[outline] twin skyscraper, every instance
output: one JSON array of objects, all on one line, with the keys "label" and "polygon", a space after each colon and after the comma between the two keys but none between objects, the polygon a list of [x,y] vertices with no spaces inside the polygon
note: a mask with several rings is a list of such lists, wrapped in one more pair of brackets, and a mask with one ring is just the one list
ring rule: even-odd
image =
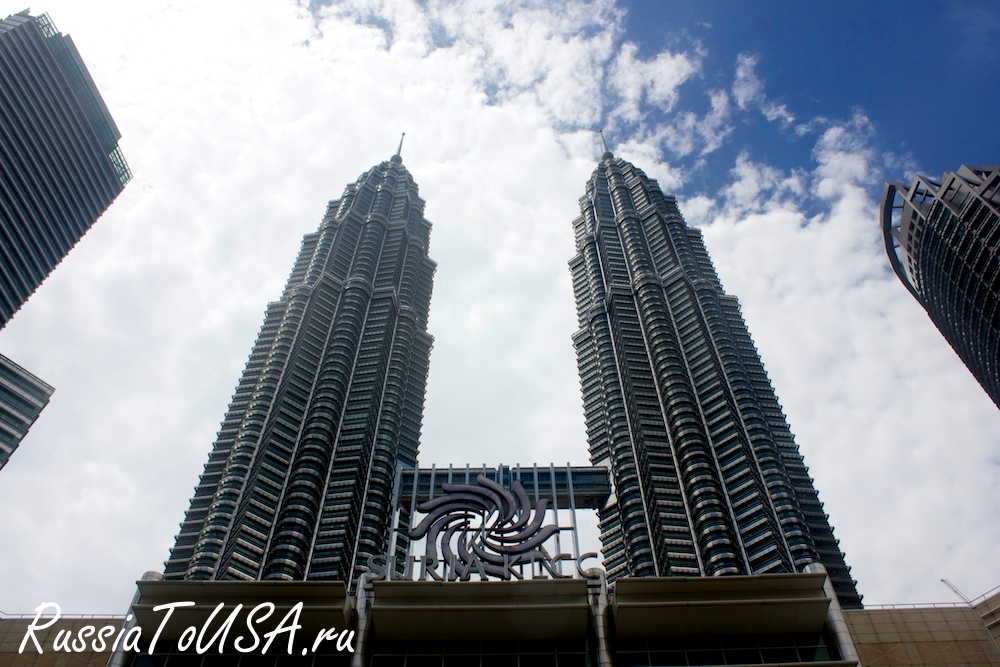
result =
[{"label": "twin skyscraper", "polygon": [[[724,293],[698,230],[687,226],[675,202],[638,168],[606,150],[580,199],[581,215],[573,222],[577,251],[570,261],[579,327],[572,340],[577,353],[591,463],[607,473],[611,491],[597,506],[606,578],[795,573],[816,562],[825,566],[843,608],[860,607],[860,598],[734,298]],[[167,580],[336,580],[352,587],[374,557],[401,548],[394,534],[410,526],[409,510],[397,510],[403,478],[416,499],[420,483],[417,456],[432,337],[426,331],[435,263],[428,257],[430,225],[417,187],[398,154],[369,170],[329,205],[318,230],[306,236],[281,298],[267,306],[264,322],[163,572]],[[501,513],[528,478],[518,469],[480,478],[483,497],[494,498]],[[553,499],[564,494],[579,505],[582,495],[565,474],[545,468]],[[469,485],[443,485],[452,498],[474,498]],[[436,487],[433,472],[425,490],[433,498]]]},{"label": "twin skyscraper", "polygon": [[416,466],[431,339],[426,330],[435,263],[427,257],[430,225],[415,183],[398,155],[374,167],[347,188],[340,199],[331,202],[317,232],[306,236],[281,298],[268,306],[261,330],[202,475],[164,572],[167,579],[320,580],[351,582],[369,554],[384,552],[389,536],[390,506],[397,466]]}]

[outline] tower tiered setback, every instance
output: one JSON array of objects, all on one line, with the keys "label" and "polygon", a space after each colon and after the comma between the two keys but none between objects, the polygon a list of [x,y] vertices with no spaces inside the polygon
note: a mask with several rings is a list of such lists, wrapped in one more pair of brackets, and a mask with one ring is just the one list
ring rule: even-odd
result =
[{"label": "tower tiered setback", "polygon": [[844,608],[860,607],[859,595],[735,300],[724,292],[698,230],[687,226],[675,202],[638,168],[608,152],[607,148],[580,201],[581,216],[574,221],[577,253],[570,261],[580,329],[573,337],[578,359],[591,461],[610,468],[616,498],[599,518],[608,581],[627,576],[700,576],[797,572],[816,561],[825,565]]},{"label": "tower tiered setback", "polygon": [[415,467],[432,337],[426,331],[435,263],[427,255],[431,223],[423,217],[424,202],[399,155],[374,167],[347,188],[341,198],[331,202],[317,232],[306,235],[281,298],[268,306],[261,330],[194,495],[164,572],[166,579],[307,580],[340,581],[352,585],[370,555],[384,553],[389,545],[391,495],[397,466]]}]

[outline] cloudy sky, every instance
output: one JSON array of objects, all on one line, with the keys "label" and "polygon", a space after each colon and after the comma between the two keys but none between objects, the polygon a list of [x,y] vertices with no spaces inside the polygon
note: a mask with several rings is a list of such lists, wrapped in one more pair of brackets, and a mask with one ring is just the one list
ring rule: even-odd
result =
[{"label": "cloudy sky", "polygon": [[[571,337],[575,324],[567,261],[574,253],[570,222],[601,149],[595,131],[604,128],[613,152],[636,163],[678,197],[689,223],[701,228],[726,289],[737,296],[867,604],[955,600],[942,577],[974,596],[1000,584],[1000,414],[887,266],[875,211],[884,181],[999,161],[997,74],[1000,67],[1000,7],[953,3],[843,4],[542,2],[527,0],[361,0],[308,5],[305,0],[40,0],[32,6],[73,37],[123,134],[122,147],[135,176],[119,199],[0,334],[0,351],[58,388],[46,410],[0,475],[0,611],[26,613],[45,600],[72,612],[124,612],[143,571],[160,570],[269,301],[278,296],[304,233],[315,230],[328,201],[370,166],[389,157],[406,130],[403,158],[420,187],[433,228],[430,254],[438,263],[429,327],[434,337],[421,455],[423,463],[586,463],[586,445]],[[0,0],[0,16],[24,9],[20,0]]]}]

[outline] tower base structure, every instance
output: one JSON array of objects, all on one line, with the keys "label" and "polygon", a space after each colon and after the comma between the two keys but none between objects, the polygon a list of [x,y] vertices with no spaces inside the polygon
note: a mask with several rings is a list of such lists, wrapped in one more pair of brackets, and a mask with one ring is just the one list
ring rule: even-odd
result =
[{"label": "tower base structure", "polygon": [[669,665],[816,665],[909,664],[999,665],[1000,588],[970,604],[843,610],[833,579],[819,561],[807,565],[802,572],[719,576],[619,577],[611,583],[599,553],[586,551],[585,512],[601,514],[615,499],[608,468],[563,465],[399,468],[385,512],[393,518],[385,550],[369,556],[357,581],[175,580],[153,571],[144,575],[125,617],[60,617],[58,607],[44,602],[34,615],[0,621],[0,666],[189,667],[538,667],[621,667]]},{"label": "tower base structure", "polygon": [[[216,582],[141,580],[126,623],[125,618],[68,617],[34,633],[45,653],[39,654],[24,633],[30,624],[44,625],[50,619],[29,617],[0,619],[1,659],[20,666],[72,664],[142,667],[286,665],[300,667],[354,666],[536,665],[605,667],[643,665],[883,665],[1000,665],[995,614],[1000,605],[1000,589],[969,604],[915,605],[843,611],[841,631],[832,620],[837,603],[826,574],[821,572],[721,577],[620,578],[609,589],[604,576],[508,581],[373,581],[365,576],[356,594],[349,594],[340,582]],[[92,651],[92,636],[87,637],[87,650],[70,654],[52,649],[58,633],[77,641],[84,627],[104,624],[115,626],[107,645],[123,634],[117,652]],[[24,653],[15,653],[23,639],[27,642]]]}]

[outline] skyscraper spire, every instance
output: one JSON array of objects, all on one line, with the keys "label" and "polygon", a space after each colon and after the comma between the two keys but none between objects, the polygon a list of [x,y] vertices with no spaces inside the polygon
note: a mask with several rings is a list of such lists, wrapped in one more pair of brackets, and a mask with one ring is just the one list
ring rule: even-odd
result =
[{"label": "skyscraper spire", "polygon": [[603,151],[602,157],[602,161],[613,157],[613,155],[608,148],[603,134],[603,130],[599,130]]},{"label": "skyscraper spire", "polygon": [[395,156],[401,158],[401,150],[405,136],[405,132],[402,132],[401,137]]},{"label": "skyscraper spire", "polygon": [[606,150],[602,157],[580,201],[581,216],[574,221],[577,254],[570,261],[580,329],[574,333],[592,464],[610,468],[616,501],[599,513],[607,578],[794,573],[818,561],[826,567],[843,607],[860,607],[860,598],[741,314],[737,300],[724,292],[698,230],[687,226],[673,198],[636,167]]},{"label": "skyscraper spire", "polygon": [[267,306],[264,322],[200,480],[165,569],[165,579],[320,580],[354,583],[369,555],[384,553],[389,545],[391,516],[386,499],[391,497],[397,466],[413,467],[416,463],[430,349],[433,339],[426,331],[434,264],[427,254],[431,224],[423,215],[424,202],[398,154],[374,167],[346,188],[341,198],[330,202],[317,232],[304,235],[301,249],[281,298]]}]

